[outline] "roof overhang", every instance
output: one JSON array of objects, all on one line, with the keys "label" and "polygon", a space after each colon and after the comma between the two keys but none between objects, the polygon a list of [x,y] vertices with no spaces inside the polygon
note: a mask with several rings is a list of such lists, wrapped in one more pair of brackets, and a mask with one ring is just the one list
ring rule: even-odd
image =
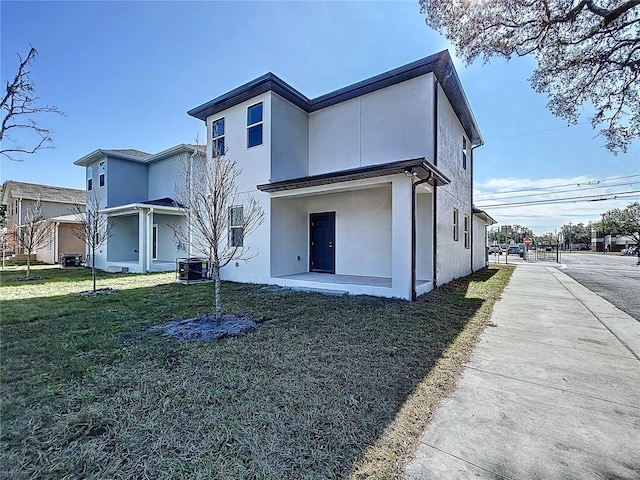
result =
[{"label": "roof overhang", "polygon": [[175,206],[160,206],[142,202],[136,202],[138,203],[133,203],[101,209],[99,212],[110,216],[122,216],[138,214],[140,211],[151,210],[155,213],[171,215],[182,215],[182,208]]},{"label": "roof overhang", "polygon": [[145,163],[145,159],[137,156],[129,155],[111,150],[97,149],[75,161],[73,165],[86,166],[107,157],[113,157],[125,160],[132,161],[139,163]]},{"label": "roof overhang", "polygon": [[368,166],[322,174],[302,177],[259,185],[257,187],[260,191],[271,193],[326,185],[391,175],[402,174],[428,181],[433,185],[443,186],[450,184],[450,179],[426,158],[413,159]]},{"label": "roof overhang", "polygon": [[493,225],[499,223],[484,211],[475,207],[473,209],[473,215],[479,218],[484,221],[487,225]]},{"label": "roof overhang", "polygon": [[189,115],[204,121],[209,117],[267,92],[272,91],[300,108],[305,112],[310,113],[426,74],[433,73],[444,91],[470,140],[472,145],[481,146],[484,141],[448,51],[445,50],[424,58],[316,98],[310,99],[270,72],[224,94],[188,111]]}]

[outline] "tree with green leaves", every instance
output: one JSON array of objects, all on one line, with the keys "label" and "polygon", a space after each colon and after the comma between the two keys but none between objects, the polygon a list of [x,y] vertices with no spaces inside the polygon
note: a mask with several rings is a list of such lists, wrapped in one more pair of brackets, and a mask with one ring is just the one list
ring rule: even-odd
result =
[{"label": "tree with green leaves", "polygon": [[563,243],[566,248],[572,248],[572,246],[582,245],[587,249],[591,249],[591,227],[582,223],[575,224],[569,223],[562,227],[561,231],[563,238]]},{"label": "tree with green leaves", "polygon": [[590,121],[594,129],[603,126],[599,133],[606,139],[606,147],[614,153],[625,152],[632,141],[640,137],[640,0],[611,0],[605,1],[579,0],[418,0],[428,25],[446,36],[454,45],[457,52],[468,64],[481,57],[487,63],[492,57],[534,56],[538,65],[529,81],[536,92],[548,94],[548,107],[553,114],[565,119],[571,124],[577,123],[584,105],[590,104],[595,109]]},{"label": "tree with green leaves", "polygon": [[[600,226],[604,232],[613,235],[618,235],[627,236],[633,239],[636,245],[640,247],[640,201],[629,204],[625,209],[613,209],[604,213]],[[638,265],[640,265],[640,248],[638,250]]]}]

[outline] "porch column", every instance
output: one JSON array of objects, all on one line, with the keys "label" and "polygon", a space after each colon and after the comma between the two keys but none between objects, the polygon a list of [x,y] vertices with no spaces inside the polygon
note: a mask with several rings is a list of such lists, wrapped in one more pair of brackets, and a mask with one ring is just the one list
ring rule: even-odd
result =
[{"label": "porch column", "polygon": [[153,233],[154,213],[154,209],[150,208],[146,215],[147,224],[146,233],[146,245],[145,249],[146,267],[145,271],[148,272],[152,270],[153,258]]},{"label": "porch column", "polygon": [[145,246],[146,242],[145,227],[145,214],[144,210],[140,208],[138,211],[138,268],[141,273],[145,273],[145,268],[146,250]]},{"label": "porch column", "polygon": [[411,218],[412,198],[411,179],[398,176],[392,180],[392,287],[394,296],[410,300],[412,296],[411,273]]}]

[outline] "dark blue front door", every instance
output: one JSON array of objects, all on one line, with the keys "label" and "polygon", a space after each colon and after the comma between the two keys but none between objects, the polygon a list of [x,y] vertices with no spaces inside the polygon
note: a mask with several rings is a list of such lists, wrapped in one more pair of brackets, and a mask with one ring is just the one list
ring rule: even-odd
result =
[{"label": "dark blue front door", "polygon": [[335,212],[313,214],[310,215],[310,237],[311,241],[310,250],[310,271],[329,273],[335,273]]}]

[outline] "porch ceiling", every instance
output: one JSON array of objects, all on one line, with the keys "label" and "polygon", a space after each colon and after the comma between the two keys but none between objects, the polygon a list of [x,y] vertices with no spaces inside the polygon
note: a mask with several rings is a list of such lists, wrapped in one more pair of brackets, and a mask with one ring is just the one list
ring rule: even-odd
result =
[{"label": "porch ceiling", "polygon": [[430,178],[430,184],[446,185],[450,184],[450,179],[433,164],[425,158],[416,159],[406,160],[362,167],[323,174],[303,177],[260,185],[256,186],[259,190],[270,193],[332,184],[404,173],[413,175],[422,179]]}]

